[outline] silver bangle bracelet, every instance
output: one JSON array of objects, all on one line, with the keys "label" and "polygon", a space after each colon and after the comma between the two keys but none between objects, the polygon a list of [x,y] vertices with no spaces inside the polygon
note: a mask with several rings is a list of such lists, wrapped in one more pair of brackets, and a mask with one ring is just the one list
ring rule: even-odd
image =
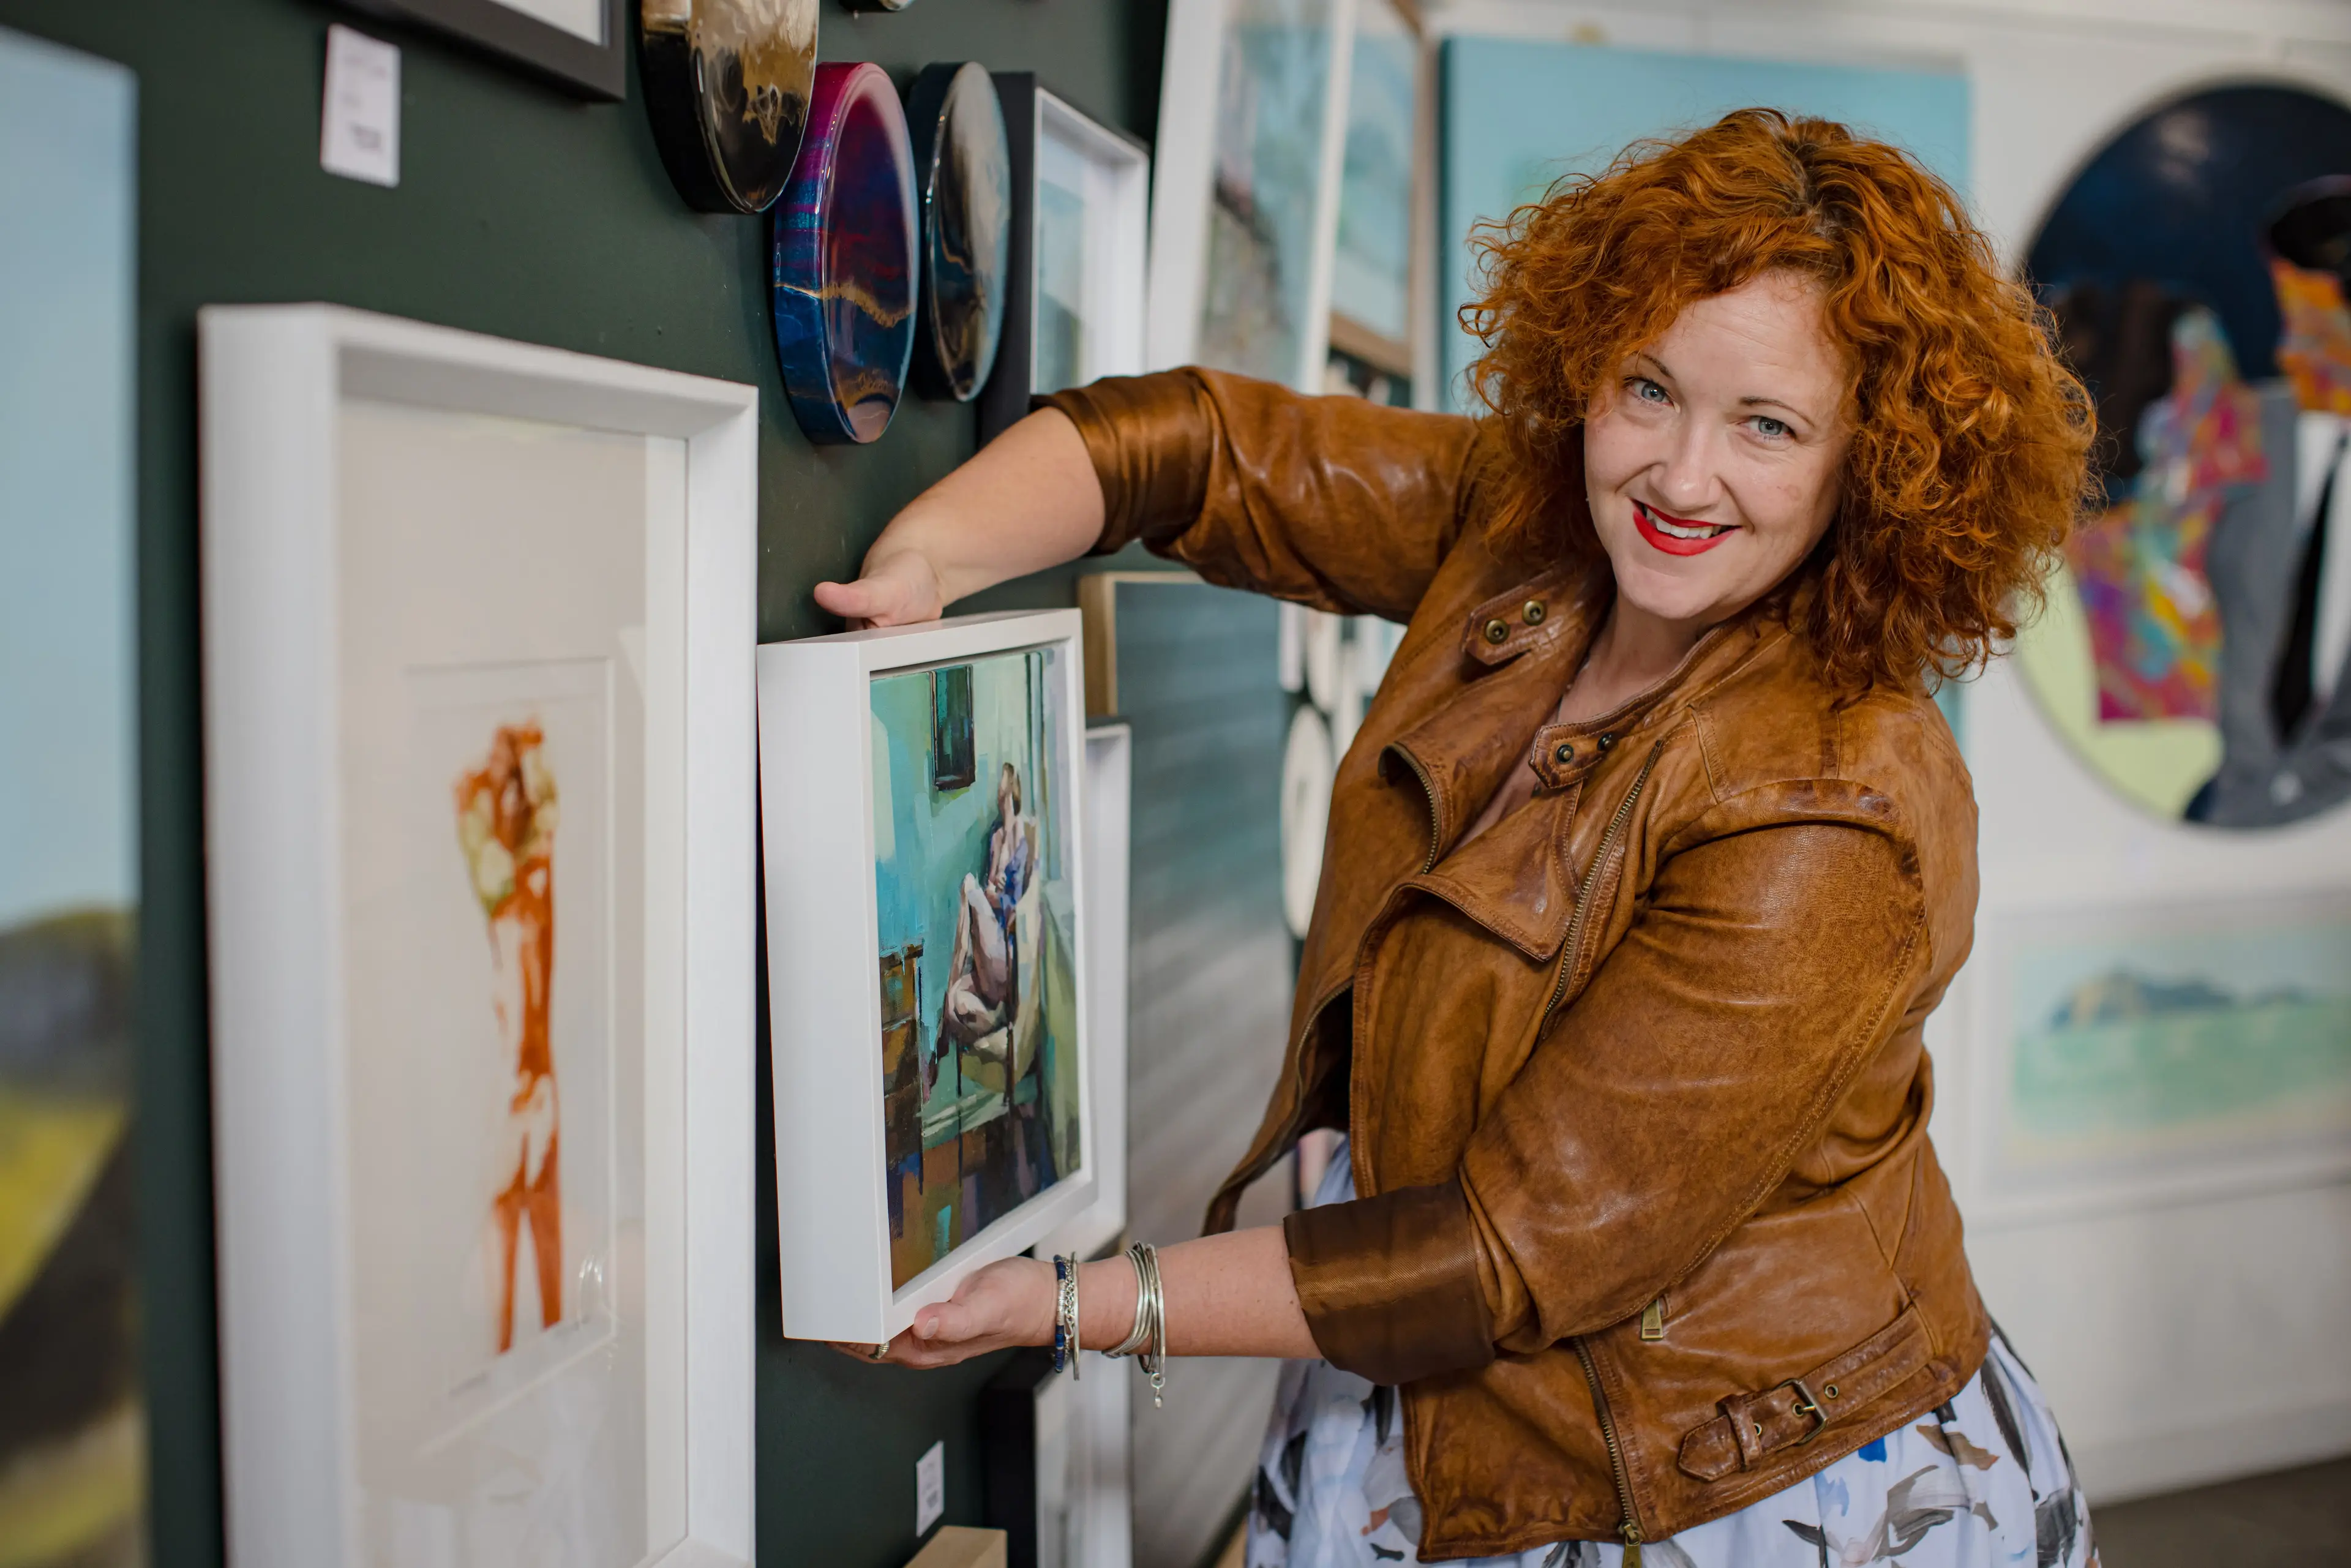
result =
[{"label": "silver bangle bracelet", "polygon": [[1134,1355],[1153,1387],[1155,1408],[1163,1406],[1167,1352],[1164,1291],[1155,1249],[1150,1243],[1137,1241],[1125,1253],[1136,1278],[1136,1306],[1134,1322],[1127,1337],[1106,1354],[1115,1356]]}]

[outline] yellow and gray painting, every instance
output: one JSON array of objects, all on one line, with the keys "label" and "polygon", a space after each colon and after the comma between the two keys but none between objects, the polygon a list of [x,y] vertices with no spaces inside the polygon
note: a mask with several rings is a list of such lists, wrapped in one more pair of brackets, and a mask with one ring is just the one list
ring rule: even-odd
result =
[{"label": "yellow and gray painting", "polygon": [[139,1376],[131,1125],[136,867],[132,504],[134,80],[124,69],[0,28],[0,211],[9,214],[0,250],[0,1568],[127,1568],[145,1561],[144,1423]]}]

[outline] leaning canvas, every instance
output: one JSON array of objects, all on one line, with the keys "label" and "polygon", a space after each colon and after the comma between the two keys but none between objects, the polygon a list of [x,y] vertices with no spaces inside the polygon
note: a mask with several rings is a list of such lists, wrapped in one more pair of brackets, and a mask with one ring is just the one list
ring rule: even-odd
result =
[{"label": "leaning canvas", "polygon": [[761,754],[784,1332],[796,1337],[879,1342],[983,1263],[1029,1247],[1092,1197],[1078,832],[1082,728],[1077,615],[1061,612],[985,617],[768,645],[760,653]]}]

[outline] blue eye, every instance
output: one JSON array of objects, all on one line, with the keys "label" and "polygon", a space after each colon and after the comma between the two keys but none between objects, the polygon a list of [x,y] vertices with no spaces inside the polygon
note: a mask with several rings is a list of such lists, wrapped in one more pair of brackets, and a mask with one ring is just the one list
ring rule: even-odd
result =
[{"label": "blue eye", "polygon": [[1632,378],[1631,385],[1635,396],[1641,400],[1659,403],[1668,402],[1670,399],[1664,388],[1654,381],[1645,377]]},{"label": "blue eye", "polygon": [[1754,422],[1757,433],[1770,439],[1777,439],[1793,434],[1792,430],[1786,423],[1769,416],[1756,416]]}]

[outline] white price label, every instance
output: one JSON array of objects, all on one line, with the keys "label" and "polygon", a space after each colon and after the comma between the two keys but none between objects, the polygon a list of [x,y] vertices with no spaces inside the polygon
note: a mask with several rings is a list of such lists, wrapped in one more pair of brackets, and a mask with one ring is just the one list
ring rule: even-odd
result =
[{"label": "white price label", "polygon": [[329,28],[322,112],[320,155],[321,167],[330,173],[386,186],[396,186],[399,179],[400,103],[400,48],[336,24]]},{"label": "white price label", "polygon": [[945,1510],[944,1440],[932,1445],[918,1459],[915,1470],[916,1511],[916,1533],[918,1537],[927,1532],[942,1517]]}]

